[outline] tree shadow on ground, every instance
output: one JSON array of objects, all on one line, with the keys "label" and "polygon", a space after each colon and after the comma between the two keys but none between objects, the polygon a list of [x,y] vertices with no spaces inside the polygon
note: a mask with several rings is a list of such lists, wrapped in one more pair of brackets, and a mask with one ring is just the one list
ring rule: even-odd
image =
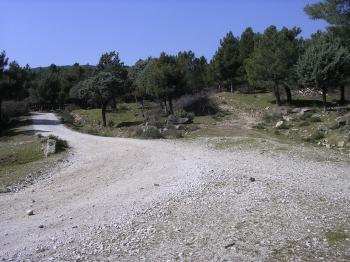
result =
[{"label": "tree shadow on ground", "polygon": [[[292,105],[298,107],[323,107],[323,102],[321,100],[311,99],[295,99],[292,101]],[[337,103],[335,102],[327,101],[327,107],[329,107],[337,105]]]},{"label": "tree shadow on ground", "polygon": [[125,127],[129,127],[142,124],[144,122],[142,121],[130,121],[128,122],[122,122],[117,125],[117,128]]}]

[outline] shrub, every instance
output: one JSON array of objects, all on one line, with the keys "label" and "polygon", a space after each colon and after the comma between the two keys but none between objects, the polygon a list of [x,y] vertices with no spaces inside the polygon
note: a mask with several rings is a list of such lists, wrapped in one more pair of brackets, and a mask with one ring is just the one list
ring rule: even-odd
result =
[{"label": "shrub", "polygon": [[178,99],[174,104],[176,110],[183,110],[188,112],[192,112],[197,116],[202,116],[211,115],[215,114],[220,111],[216,101],[207,94],[197,94],[195,95],[185,95]]},{"label": "shrub", "polygon": [[317,116],[313,116],[308,120],[313,123],[322,122],[322,119],[319,117]]},{"label": "shrub", "polygon": [[99,135],[99,133],[96,129],[92,128],[88,128],[87,131],[88,134],[93,135]]},{"label": "shrub", "polygon": [[280,113],[265,113],[262,118],[264,122],[269,123],[273,123],[278,121],[282,119],[282,114]]},{"label": "shrub", "polygon": [[59,113],[61,122],[64,124],[73,125],[74,123],[74,118],[71,114],[70,112],[72,111],[64,110]]},{"label": "shrub", "polygon": [[182,138],[183,136],[183,135],[182,131],[174,129],[169,129],[165,131],[164,130],[163,135],[167,137],[178,138]]},{"label": "shrub", "polygon": [[312,117],[312,113],[310,112],[306,112],[298,118],[300,118],[300,120],[306,120],[311,117]]},{"label": "shrub", "polygon": [[56,152],[61,152],[69,148],[69,146],[67,141],[59,138],[59,137],[53,135],[49,135],[48,138],[51,139],[52,139],[56,141]]},{"label": "shrub", "polygon": [[147,122],[150,124],[148,125],[154,126],[158,128],[160,128],[164,125],[163,124],[161,120],[161,116],[162,112],[161,109],[157,108],[155,109],[153,109],[145,111],[144,116],[145,114],[145,122]]},{"label": "shrub", "polygon": [[260,130],[265,129],[266,129],[266,127],[264,123],[259,123],[255,125],[254,124],[253,128],[260,129]]},{"label": "shrub", "polygon": [[276,128],[278,129],[282,129],[280,130],[285,129],[289,129],[290,127],[286,122],[282,122],[284,123],[280,126]]},{"label": "shrub", "polygon": [[304,121],[300,123],[299,126],[300,127],[305,127],[310,125],[310,122]]},{"label": "shrub", "polygon": [[192,121],[194,119],[195,115],[193,112],[188,112],[184,110],[178,110],[180,111],[176,111],[174,115],[177,117],[183,118],[187,118]]},{"label": "shrub", "polygon": [[26,115],[28,114],[30,110],[29,107],[28,103],[24,101],[4,101],[2,104],[2,112],[3,116],[5,119],[9,119],[13,117],[16,117]]},{"label": "shrub", "polygon": [[109,126],[107,127],[114,127],[115,125],[115,124],[113,120],[109,120],[107,125]]},{"label": "shrub", "polygon": [[80,108],[80,107],[74,104],[69,104],[65,106],[64,111],[71,112],[75,110],[81,109]]},{"label": "shrub", "polygon": [[143,132],[142,133],[140,137],[146,139],[157,139],[164,138],[163,133],[162,135],[158,128],[154,127],[149,127]]},{"label": "shrub", "polygon": [[315,142],[324,138],[325,138],[325,136],[323,132],[319,130],[316,131],[312,134],[309,136],[303,139],[306,141],[311,143],[314,142]]}]

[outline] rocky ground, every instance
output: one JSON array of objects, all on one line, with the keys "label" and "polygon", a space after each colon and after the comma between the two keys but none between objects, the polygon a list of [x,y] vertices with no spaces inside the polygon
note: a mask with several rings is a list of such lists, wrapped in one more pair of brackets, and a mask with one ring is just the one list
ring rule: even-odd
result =
[{"label": "rocky ground", "polygon": [[[160,140],[156,141],[100,137],[78,133],[61,126],[53,114],[35,114],[33,128],[45,135],[52,133],[68,141],[72,147],[69,162],[63,162],[53,170],[51,175],[16,193],[0,194],[0,258],[4,261],[143,261],[207,261],[350,261],[350,164],[347,158],[330,157],[335,153],[329,149],[283,145],[288,150],[276,150],[276,145],[267,141],[257,141],[256,146],[243,146],[219,150],[214,150],[204,138],[191,141]],[[33,215],[26,214],[29,209],[33,210]]]}]

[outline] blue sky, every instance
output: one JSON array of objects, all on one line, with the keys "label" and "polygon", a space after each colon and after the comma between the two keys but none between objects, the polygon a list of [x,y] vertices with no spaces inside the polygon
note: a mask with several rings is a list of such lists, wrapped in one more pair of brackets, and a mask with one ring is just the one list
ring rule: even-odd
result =
[{"label": "blue sky", "polygon": [[33,67],[44,66],[54,63],[58,65],[65,65],[77,62],[81,64],[96,64],[101,54],[106,51],[117,50],[125,63],[131,65],[139,59],[158,55],[162,51],[174,54],[182,50],[193,50],[198,56],[203,55],[210,59],[217,48],[220,40],[230,29],[235,35],[240,35],[245,28],[250,26],[256,31],[262,31],[271,24],[290,27],[299,26],[303,31],[302,36],[307,37],[317,30],[326,28],[322,21],[311,21],[303,11],[305,4],[317,2],[316,0],[149,0],[120,0],[0,0],[1,19],[0,28],[0,50],[5,50],[10,59],[18,61],[22,65],[28,64]]}]

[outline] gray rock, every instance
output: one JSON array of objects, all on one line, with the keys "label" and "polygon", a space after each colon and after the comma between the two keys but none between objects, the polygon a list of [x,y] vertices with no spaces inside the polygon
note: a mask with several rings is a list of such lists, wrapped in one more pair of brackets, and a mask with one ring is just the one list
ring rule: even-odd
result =
[{"label": "gray rock", "polygon": [[34,211],[31,209],[30,209],[26,211],[26,213],[29,217],[30,216],[34,215]]},{"label": "gray rock", "polygon": [[302,110],[299,108],[294,108],[294,110],[293,108],[291,112],[294,113],[298,113]]},{"label": "gray rock", "polygon": [[289,116],[283,116],[283,119],[288,122],[292,121],[295,119],[293,117]]},{"label": "gray rock", "polygon": [[48,156],[56,153],[56,140],[52,139],[47,139],[47,142],[45,150],[45,156],[48,157]]},{"label": "gray rock", "polygon": [[278,123],[277,121],[275,128],[279,128],[283,126],[284,122],[285,121],[279,121]]},{"label": "gray rock", "polygon": [[170,115],[168,118],[168,123],[171,124],[176,125],[183,124],[187,124],[191,123],[191,120],[190,119],[186,117],[182,118],[183,117],[177,117],[173,115]]},{"label": "gray rock", "polygon": [[300,110],[299,115],[301,116],[306,115],[304,114],[311,111],[311,109],[309,108],[304,108]]},{"label": "gray rock", "polygon": [[341,126],[346,125],[350,125],[350,113],[348,114],[347,114],[343,116],[336,118],[336,122],[339,123],[337,124]]}]

